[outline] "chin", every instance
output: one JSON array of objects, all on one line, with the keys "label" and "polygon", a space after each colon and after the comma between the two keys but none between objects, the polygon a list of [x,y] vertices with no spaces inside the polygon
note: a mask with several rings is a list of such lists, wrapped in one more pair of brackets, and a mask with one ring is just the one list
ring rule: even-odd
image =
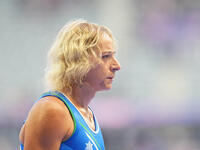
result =
[{"label": "chin", "polygon": [[103,83],[105,84],[101,84],[97,89],[97,91],[105,91],[106,89],[106,91],[111,89],[112,88],[112,84],[108,83]]},{"label": "chin", "polygon": [[106,90],[110,90],[112,87],[112,85],[108,85],[110,86],[107,86],[103,89]]},{"label": "chin", "polygon": [[107,87],[109,86],[102,88],[96,91],[107,91],[111,89],[113,87],[111,86]]}]

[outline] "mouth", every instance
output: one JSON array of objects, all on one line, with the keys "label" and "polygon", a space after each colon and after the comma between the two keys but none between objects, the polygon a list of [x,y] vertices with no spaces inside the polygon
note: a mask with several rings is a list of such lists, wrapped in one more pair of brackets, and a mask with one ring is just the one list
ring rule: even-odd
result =
[{"label": "mouth", "polygon": [[111,76],[109,77],[106,78],[112,80],[115,78]]}]

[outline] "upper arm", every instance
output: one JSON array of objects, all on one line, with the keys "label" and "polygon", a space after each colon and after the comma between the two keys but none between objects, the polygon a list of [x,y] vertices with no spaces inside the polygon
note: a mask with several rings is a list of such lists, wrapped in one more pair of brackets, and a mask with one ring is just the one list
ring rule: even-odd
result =
[{"label": "upper arm", "polygon": [[67,117],[69,120],[69,115],[67,116],[65,109],[58,103],[54,101],[48,101],[46,102],[42,102],[33,107],[30,112],[25,125],[24,146],[24,150],[59,150],[61,142],[67,133],[70,129],[72,127],[70,123],[68,125]]}]

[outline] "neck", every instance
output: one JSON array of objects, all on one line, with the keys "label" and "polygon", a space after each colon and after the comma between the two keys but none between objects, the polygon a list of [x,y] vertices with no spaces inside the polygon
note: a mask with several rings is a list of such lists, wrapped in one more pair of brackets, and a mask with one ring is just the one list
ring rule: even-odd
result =
[{"label": "neck", "polygon": [[72,94],[65,93],[70,99],[75,106],[80,109],[83,109],[88,110],[88,106],[94,96],[95,96],[96,92],[96,91],[87,84],[83,84],[81,87],[77,87],[79,86],[73,88]]}]

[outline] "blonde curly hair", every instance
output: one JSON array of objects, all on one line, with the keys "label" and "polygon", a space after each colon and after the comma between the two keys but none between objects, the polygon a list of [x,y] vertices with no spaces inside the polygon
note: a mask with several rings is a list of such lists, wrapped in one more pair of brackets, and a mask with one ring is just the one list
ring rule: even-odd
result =
[{"label": "blonde curly hair", "polygon": [[107,27],[98,25],[94,23],[90,23],[85,20],[80,19],[78,20],[69,22],[60,30],[49,52],[48,57],[48,62],[46,70],[45,78],[47,89],[54,90],[71,93],[73,91],[73,87],[82,85],[86,75],[93,66],[94,65],[91,61],[91,56],[97,58],[101,58],[101,52],[99,47],[99,43],[104,33],[108,34],[114,43],[114,39],[111,32]]}]

